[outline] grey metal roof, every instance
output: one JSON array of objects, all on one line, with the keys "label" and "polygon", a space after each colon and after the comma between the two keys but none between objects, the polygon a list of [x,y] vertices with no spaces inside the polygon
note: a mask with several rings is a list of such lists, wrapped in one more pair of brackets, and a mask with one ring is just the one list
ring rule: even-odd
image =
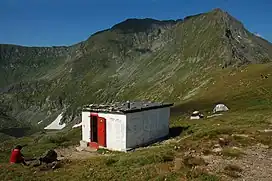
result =
[{"label": "grey metal roof", "polygon": [[126,102],[120,102],[105,104],[93,104],[87,105],[83,107],[83,111],[100,112],[104,112],[115,113],[124,114],[129,113],[142,111],[147,110],[173,106],[173,104],[171,103],[152,102],[148,101],[131,101],[133,102],[128,101]]}]

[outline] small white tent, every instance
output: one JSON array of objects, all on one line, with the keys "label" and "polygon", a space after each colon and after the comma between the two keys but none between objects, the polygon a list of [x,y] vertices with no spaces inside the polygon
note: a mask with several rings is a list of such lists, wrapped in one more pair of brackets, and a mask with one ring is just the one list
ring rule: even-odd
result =
[{"label": "small white tent", "polygon": [[223,104],[218,104],[214,107],[213,112],[213,113],[225,111],[228,111],[230,109],[228,107]]},{"label": "small white tent", "polygon": [[202,114],[198,111],[194,111],[191,116],[190,118],[191,120],[204,118],[204,115]]}]

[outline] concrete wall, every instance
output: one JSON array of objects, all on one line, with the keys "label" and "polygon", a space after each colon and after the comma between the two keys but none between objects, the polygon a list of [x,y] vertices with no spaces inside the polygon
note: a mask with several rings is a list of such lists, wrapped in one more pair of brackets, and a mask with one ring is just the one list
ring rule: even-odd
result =
[{"label": "concrete wall", "polygon": [[126,149],[126,115],[118,114],[102,113],[98,113],[98,116],[106,119],[106,140],[107,148],[113,150],[121,151],[125,151]]},{"label": "concrete wall", "polygon": [[[118,114],[102,113],[98,113],[98,116],[106,119],[106,140],[107,148],[113,150],[122,151],[126,151],[127,149],[142,145],[153,141],[157,139],[165,136],[169,134],[169,129],[170,107],[165,107],[167,108],[162,108],[133,113],[130,113],[126,115]],[[90,138],[90,112],[82,112],[82,140],[89,142],[91,141]]]},{"label": "concrete wall", "polygon": [[89,115],[90,117],[90,112],[82,112],[82,140],[88,142],[92,141],[90,139],[90,119]]},{"label": "concrete wall", "polygon": [[162,108],[144,111],[140,112],[132,113],[127,114],[126,125],[127,130],[126,139],[126,147],[129,148],[134,148],[134,147],[148,143],[154,140],[168,135],[169,133],[169,128],[170,108],[168,107],[164,108]]}]

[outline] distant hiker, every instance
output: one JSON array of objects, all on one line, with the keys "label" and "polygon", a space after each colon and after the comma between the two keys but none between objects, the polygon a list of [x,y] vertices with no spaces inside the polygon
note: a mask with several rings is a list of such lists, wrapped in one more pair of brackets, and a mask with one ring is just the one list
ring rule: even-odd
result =
[{"label": "distant hiker", "polygon": [[27,164],[26,164],[23,154],[21,152],[22,147],[21,145],[17,145],[12,151],[10,158],[10,163],[12,164],[17,163],[21,163],[25,165],[29,165]]}]

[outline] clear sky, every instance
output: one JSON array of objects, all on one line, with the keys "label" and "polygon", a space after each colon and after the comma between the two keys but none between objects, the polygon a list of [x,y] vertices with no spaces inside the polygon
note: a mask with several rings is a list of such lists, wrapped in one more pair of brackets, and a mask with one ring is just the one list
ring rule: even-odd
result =
[{"label": "clear sky", "polygon": [[221,8],[243,22],[246,27],[252,32],[256,32],[272,43],[272,0],[180,0],[0,0],[0,44],[4,43],[34,46],[70,45],[86,39],[94,32],[108,28],[128,18],[146,18],[146,17],[158,19],[178,19],[190,15],[209,11],[215,8]]}]

